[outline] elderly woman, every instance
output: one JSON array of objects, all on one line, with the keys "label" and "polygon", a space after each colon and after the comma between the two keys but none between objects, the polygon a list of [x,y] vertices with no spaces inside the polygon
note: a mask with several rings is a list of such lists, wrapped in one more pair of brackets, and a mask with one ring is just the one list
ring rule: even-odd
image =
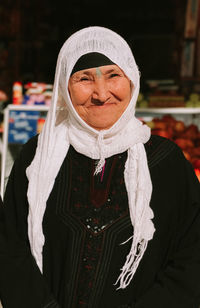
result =
[{"label": "elderly woman", "polygon": [[130,48],[121,36],[108,29],[100,27],[88,27],[75,33],[66,41],[61,50],[57,62],[52,103],[43,129],[40,135],[30,140],[24,147],[13,168],[7,187],[4,200],[5,204],[1,211],[0,284],[0,294],[4,308],[87,308],[199,308],[200,281],[200,190],[199,183],[190,164],[176,145],[169,140],[156,136],[151,136],[150,129],[135,117],[135,107],[139,91],[139,72]]}]

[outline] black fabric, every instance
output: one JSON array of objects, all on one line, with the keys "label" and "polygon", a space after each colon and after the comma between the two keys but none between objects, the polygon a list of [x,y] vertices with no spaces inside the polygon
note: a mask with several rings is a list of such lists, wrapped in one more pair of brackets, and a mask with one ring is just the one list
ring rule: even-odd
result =
[{"label": "black fabric", "polygon": [[82,70],[101,66],[110,65],[114,64],[109,58],[102,54],[97,52],[93,52],[85,54],[79,58],[75,64],[71,73],[72,76],[75,72]]},{"label": "black fabric", "polygon": [[[155,215],[154,220],[156,231],[153,239],[149,243],[147,249],[136,273],[130,285],[125,290],[117,290],[114,284],[130,248],[131,242],[121,245],[119,244],[129,238],[133,231],[128,213],[128,207],[125,200],[120,204],[122,216],[115,213],[115,221],[109,222],[106,228],[95,235],[84,222],[86,212],[91,213],[92,205],[105,210],[108,206],[109,195],[105,203],[94,201],[99,196],[93,192],[88,192],[88,186],[85,181],[91,174],[95,162],[77,152],[71,147],[56,179],[54,187],[48,201],[43,222],[43,228],[45,236],[45,244],[43,253],[44,275],[41,274],[31,254],[27,236],[27,219],[28,205],[26,196],[27,184],[25,169],[32,161],[38,138],[31,139],[24,147],[13,168],[8,184],[5,196],[4,206],[0,208],[0,296],[4,308],[31,308],[42,307],[79,308],[84,306],[77,305],[76,301],[77,289],[80,295],[84,291],[79,280],[83,276],[80,271],[81,259],[88,243],[87,236],[102,236],[100,242],[99,258],[96,263],[94,280],[91,295],[88,299],[87,308],[118,308],[122,307],[139,308],[198,308],[200,302],[200,186],[192,167],[178,147],[169,140],[156,136],[152,136],[149,142],[145,145],[153,186],[151,205]],[[110,158],[104,176],[105,184],[95,178],[94,187],[97,192],[101,189],[112,195],[111,199],[115,209],[117,198],[112,197],[123,193],[124,187],[122,182],[120,191],[115,192],[116,180],[122,180],[123,165],[126,157],[126,152]],[[113,167],[111,181],[108,180],[111,168]],[[90,227],[95,231],[95,224],[89,222]],[[107,214],[103,213],[104,219],[107,219]],[[127,211],[122,211],[123,205]],[[94,218],[90,213],[89,218]]]},{"label": "black fabric", "polygon": [[[48,208],[45,214],[43,225],[46,241],[44,248],[44,255],[48,256],[50,252],[50,244],[55,235],[52,226],[56,223],[51,218],[55,217],[55,211],[59,220],[61,219],[66,228],[70,231],[70,237],[74,243],[69,247],[70,253],[62,253],[57,261],[61,266],[69,257],[71,260],[66,267],[65,281],[64,285],[68,284],[68,295],[64,300],[63,307],[77,307],[81,308],[90,307],[98,307],[104,291],[104,286],[105,280],[101,278],[106,276],[109,271],[111,260],[114,265],[113,257],[116,247],[128,238],[123,236],[124,232],[128,232],[128,237],[132,236],[132,228],[128,214],[127,197],[123,176],[126,157],[126,153],[107,158],[104,175],[94,176],[95,161],[93,161],[87,157],[78,153],[70,146],[68,155],[63,164],[62,169],[56,179],[55,185],[48,202]],[[54,278],[56,298],[60,292],[66,293],[59,284],[60,277],[54,272]],[[123,302],[123,297],[116,297],[113,302],[113,306]],[[52,266],[51,262],[47,262],[44,269],[47,274]],[[60,234],[61,246],[66,245],[66,237]],[[120,268],[119,260],[116,260],[116,267]],[[60,266],[59,272],[63,270]]]}]

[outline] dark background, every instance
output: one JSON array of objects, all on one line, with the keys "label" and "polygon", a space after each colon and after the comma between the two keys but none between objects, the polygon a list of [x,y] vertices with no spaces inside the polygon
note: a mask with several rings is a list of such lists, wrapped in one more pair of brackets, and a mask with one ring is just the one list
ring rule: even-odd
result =
[{"label": "dark background", "polygon": [[0,7],[0,89],[5,90],[8,94],[11,93],[12,83],[17,80],[22,82],[33,81],[53,83],[56,63],[58,53],[65,40],[75,31],[87,26],[95,25],[108,27],[117,32],[125,38],[129,44],[132,50],[141,73],[141,81],[142,85],[146,79],[179,79],[180,75],[180,64],[185,20],[186,0],[141,0],[137,1],[115,0],[73,0],[69,1],[43,0],[1,0]]}]

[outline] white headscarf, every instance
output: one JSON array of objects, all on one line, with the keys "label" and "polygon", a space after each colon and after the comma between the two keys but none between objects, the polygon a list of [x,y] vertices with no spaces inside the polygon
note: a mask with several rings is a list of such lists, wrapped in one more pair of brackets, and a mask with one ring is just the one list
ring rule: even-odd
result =
[{"label": "white headscarf", "polygon": [[[79,152],[93,159],[98,159],[99,163],[96,172],[100,171],[106,158],[127,150],[128,154],[124,174],[128,197],[130,216],[133,227],[132,245],[117,282],[120,288],[125,288],[130,282],[146,249],[148,241],[152,239],[155,230],[152,221],[153,213],[149,205],[152,191],[152,185],[148,168],[146,154],[143,144],[147,142],[150,136],[150,129],[135,117],[135,107],[139,91],[139,72],[130,48],[124,39],[112,30],[102,27],[87,27],[73,34],[64,44],[60,51],[57,62],[52,101],[43,129],[39,137],[35,156],[31,164],[27,169],[27,176],[29,181],[28,190],[29,211],[28,220],[28,232],[32,253],[41,271],[42,271],[42,252],[45,239],[43,234],[42,223],[47,201],[60,168],[68,151],[70,144]],[[102,53],[121,68],[134,85],[132,97],[127,108],[118,121],[110,129],[98,131],[91,127],[80,118],[73,106],[68,91],[68,83],[71,72],[78,59],[83,55],[91,52],[97,52]]]}]

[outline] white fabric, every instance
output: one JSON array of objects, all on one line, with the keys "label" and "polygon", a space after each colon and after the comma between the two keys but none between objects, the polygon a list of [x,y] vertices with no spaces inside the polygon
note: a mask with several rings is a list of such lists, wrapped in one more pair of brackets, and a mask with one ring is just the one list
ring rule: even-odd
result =
[{"label": "white fabric", "polygon": [[[35,156],[31,164],[27,169],[27,176],[29,181],[28,192],[29,209],[28,222],[28,233],[32,252],[41,271],[42,271],[42,251],[45,239],[43,234],[42,223],[47,201],[54,184],[55,179],[71,144],[77,151],[93,159],[99,159],[100,163],[98,164],[96,172],[100,171],[106,158],[118,153],[128,150],[128,156],[125,167],[125,182],[128,195],[129,206],[131,221],[134,229],[131,249],[118,280],[120,288],[124,288],[129,284],[145,251],[148,242],[153,236],[155,230],[152,221],[153,213],[149,205],[152,191],[152,187],[144,145],[150,137],[150,129],[135,117],[135,107],[139,91],[139,72],[130,48],[124,39],[116,33],[103,27],[88,27],[73,34],[64,44],[59,54],[57,62],[52,101],[44,127],[39,137]],[[126,110],[117,122],[108,130],[97,131],[81,119],[75,110],[71,102],[68,91],[68,82],[73,66],[82,55],[90,52],[99,52],[105,55],[120,67],[132,82],[134,86],[131,100]]]}]

